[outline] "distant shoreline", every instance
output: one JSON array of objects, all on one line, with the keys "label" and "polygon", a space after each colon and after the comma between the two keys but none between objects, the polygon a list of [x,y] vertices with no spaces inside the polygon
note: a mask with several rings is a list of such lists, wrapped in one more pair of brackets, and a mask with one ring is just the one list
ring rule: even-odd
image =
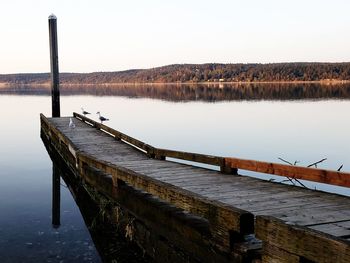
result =
[{"label": "distant shoreline", "polygon": [[[88,86],[116,86],[131,85],[129,86],[138,85],[238,85],[261,84],[316,84],[327,85],[346,84],[350,83],[350,80],[318,80],[316,81],[233,81],[229,82],[221,81],[194,82],[190,81],[191,82],[126,82],[104,83],[61,83],[60,86],[79,86],[83,85]],[[50,87],[50,83],[18,83],[4,82],[0,82],[0,88],[7,88],[13,86],[33,86]]]}]

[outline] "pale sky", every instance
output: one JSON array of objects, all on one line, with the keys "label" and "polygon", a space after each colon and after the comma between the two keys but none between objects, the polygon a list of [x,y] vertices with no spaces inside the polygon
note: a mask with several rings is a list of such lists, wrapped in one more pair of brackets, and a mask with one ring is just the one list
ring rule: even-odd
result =
[{"label": "pale sky", "polygon": [[177,63],[242,63],[299,62],[303,61],[318,62],[350,62],[350,0],[344,0],[263,0],[114,0],[0,0],[0,73],[49,72],[48,17],[52,12],[58,17],[59,65],[61,72],[115,71],[136,68],[147,68]]}]

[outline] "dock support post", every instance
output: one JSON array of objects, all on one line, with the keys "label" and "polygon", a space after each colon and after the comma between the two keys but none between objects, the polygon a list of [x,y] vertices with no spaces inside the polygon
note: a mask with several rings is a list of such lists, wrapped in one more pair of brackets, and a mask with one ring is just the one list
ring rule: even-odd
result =
[{"label": "dock support post", "polygon": [[58,228],[60,225],[60,172],[58,169],[57,165],[54,163],[53,164],[52,186],[52,225],[54,228]]},{"label": "dock support post", "polygon": [[49,27],[50,60],[51,70],[51,84],[52,106],[52,117],[60,117],[60,103],[59,80],[59,76],[58,59],[58,55],[57,32],[57,20],[56,16],[52,14],[48,17]]}]

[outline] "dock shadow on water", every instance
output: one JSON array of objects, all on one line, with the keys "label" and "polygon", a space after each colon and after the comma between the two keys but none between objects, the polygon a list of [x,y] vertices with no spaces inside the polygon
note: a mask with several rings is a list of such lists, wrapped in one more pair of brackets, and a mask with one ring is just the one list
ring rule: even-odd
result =
[{"label": "dock shadow on water", "polygon": [[[95,246],[101,258],[102,262],[149,262],[150,260],[144,252],[126,237],[119,229],[126,226],[127,222],[122,222],[118,224],[112,220],[113,209],[117,209],[111,205],[107,199],[84,183],[72,173],[60,156],[50,145],[44,136],[40,136],[52,161],[53,168],[52,181],[52,227],[59,230],[60,224],[60,199],[61,177],[68,189],[71,193],[81,213],[85,223],[89,231]],[[100,261],[96,257],[92,262]],[[87,259],[81,259],[85,262]]]}]

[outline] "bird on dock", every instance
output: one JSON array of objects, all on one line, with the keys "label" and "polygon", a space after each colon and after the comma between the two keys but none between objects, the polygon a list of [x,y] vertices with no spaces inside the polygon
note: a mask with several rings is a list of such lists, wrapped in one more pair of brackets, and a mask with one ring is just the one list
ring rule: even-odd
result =
[{"label": "bird on dock", "polygon": [[72,119],[73,118],[70,118],[69,127],[69,128],[74,129],[75,127],[75,125]]},{"label": "bird on dock", "polygon": [[83,107],[81,107],[82,113],[85,117],[87,114],[92,114],[89,112],[85,111]]},{"label": "bird on dock", "polygon": [[99,115],[99,119],[101,122],[102,124],[103,122],[104,121],[108,121],[110,120],[102,116],[101,115],[99,111],[95,114],[98,114]]}]

